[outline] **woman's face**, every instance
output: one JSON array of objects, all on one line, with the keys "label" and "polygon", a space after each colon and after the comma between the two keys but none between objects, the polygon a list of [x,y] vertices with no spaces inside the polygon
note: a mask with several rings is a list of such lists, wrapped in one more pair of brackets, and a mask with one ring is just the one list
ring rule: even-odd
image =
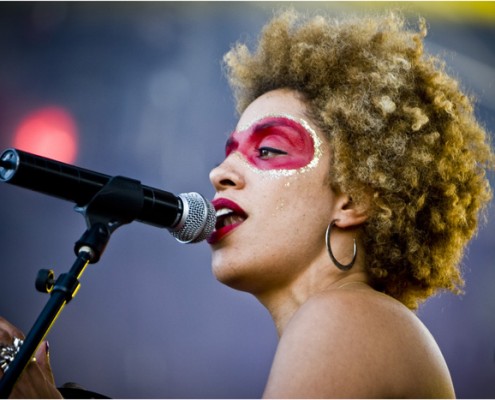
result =
[{"label": "woman's face", "polygon": [[217,227],[208,240],[212,248],[212,264],[214,273],[218,280],[230,286],[253,293],[286,284],[293,280],[313,263],[329,263],[324,239],[325,231],[331,219],[335,196],[327,183],[329,160],[328,145],[316,126],[305,114],[306,107],[294,91],[280,89],[266,93],[251,103],[242,115],[236,128],[226,142],[226,158],[219,166],[211,171],[210,178],[216,190],[213,203],[217,212]]}]

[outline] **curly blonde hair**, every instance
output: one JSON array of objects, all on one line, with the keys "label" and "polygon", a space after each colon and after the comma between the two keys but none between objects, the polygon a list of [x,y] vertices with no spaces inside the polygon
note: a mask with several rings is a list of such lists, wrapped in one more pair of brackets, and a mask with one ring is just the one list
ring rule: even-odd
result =
[{"label": "curly blonde hair", "polygon": [[447,289],[459,294],[464,283],[460,266],[464,248],[476,231],[482,210],[492,197],[485,170],[494,166],[494,155],[488,142],[488,135],[475,119],[472,100],[459,89],[458,82],[446,73],[444,64],[438,59],[423,53],[423,40],[426,35],[425,21],[421,19],[417,30],[409,30],[401,13],[390,13],[380,16],[352,17],[342,21],[321,16],[306,18],[290,9],[273,18],[264,28],[255,51],[250,51],[247,45],[238,42],[224,57],[226,71],[237,102],[237,110],[241,112],[257,97],[270,90],[281,88],[293,89],[302,94],[311,116],[328,139],[331,150],[330,180],[332,187],[350,195],[354,202],[367,205],[369,216],[362,228],[361,238],[366,256],[366,267],[375,288],[394,297],[411,309],[416,309],[419,303],[440,289]]}]

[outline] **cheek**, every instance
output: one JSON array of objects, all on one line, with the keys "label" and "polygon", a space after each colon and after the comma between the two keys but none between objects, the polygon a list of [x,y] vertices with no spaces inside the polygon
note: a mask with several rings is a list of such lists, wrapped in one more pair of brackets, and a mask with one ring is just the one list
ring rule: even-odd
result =
[{"label": "cheek", "polygon": [[282,219],[291,220],[290,224],[295,224],[293,228],[296,229],[300,223],[309,223],[319,225],[320,222],[324,222],[322,226],[327,224],[327,219],[330,218],[332,208],[335,201],[333,193],[323,180],[323,177],[318,176],[313,179],[308,179],[309,175],[302,174],[302,175],[297,174],[292,176],[281,178],[281,183],[275,188],[278,194],[274,214],[278,214]]},{"label": "cheek", "polygon": [[300,183],[304,183],[304,179],[299,179],[298,174],[286,177],[281,177],[275,180],[271,178],[266,178],[267,183],[272,194],[273,194],[271,200],[266,199],[266,204],[272,204],[271,208],[270,217],[279,219],[278,223],[285,226],[285,223],[292,224],[305,213],[305,209],[311,205],[309,203],[310,199],[306,196],[308,188]]}]

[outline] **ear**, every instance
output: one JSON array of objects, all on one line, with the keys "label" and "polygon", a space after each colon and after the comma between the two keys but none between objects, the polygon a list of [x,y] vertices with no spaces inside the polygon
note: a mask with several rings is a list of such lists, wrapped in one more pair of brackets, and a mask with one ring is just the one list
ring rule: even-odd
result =
[{"label": "ear", "polygon": [[353,201],[351,197],[345,194],[341,194],[336,198],[333,218],[338,221],[336,221],[336,225],[340,228],[356,228],[367,220],[368,216],[368,207],[363,204],[357,204]]}]

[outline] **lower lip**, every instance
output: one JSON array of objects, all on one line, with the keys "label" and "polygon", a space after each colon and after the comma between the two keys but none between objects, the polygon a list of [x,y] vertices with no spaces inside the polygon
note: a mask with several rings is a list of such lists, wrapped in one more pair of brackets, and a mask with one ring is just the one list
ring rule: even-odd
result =
[{"label": "lower lip", "polygon": [[233,224],[226,226],[214,231],[207,239],[207,242],[211,245],[213,245],[221,241],[224,237],[230,233],[240,225],[244,222],[238,222]]}]

